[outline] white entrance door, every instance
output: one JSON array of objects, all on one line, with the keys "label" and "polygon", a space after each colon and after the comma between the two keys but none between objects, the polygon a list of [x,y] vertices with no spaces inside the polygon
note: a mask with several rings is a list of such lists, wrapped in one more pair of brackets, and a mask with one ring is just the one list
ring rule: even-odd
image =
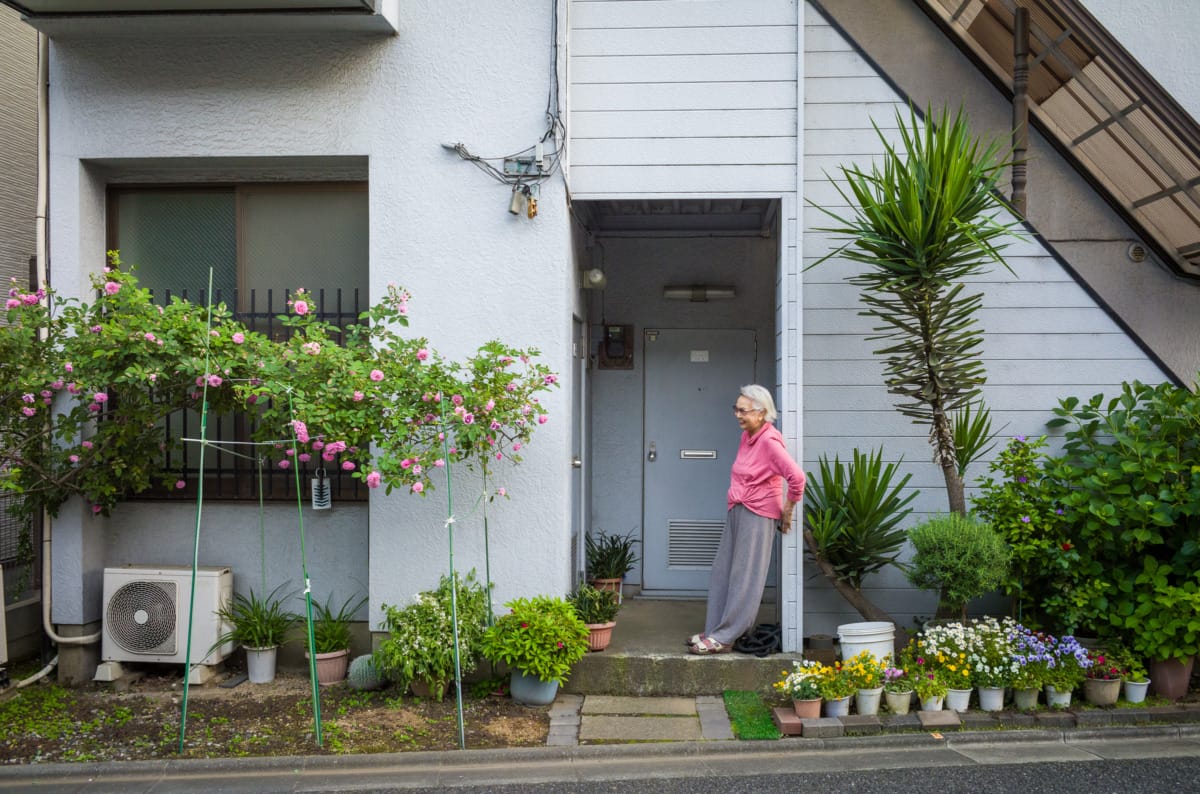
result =
[{"label": "white entrance door", "polygon": [[644,482],[643,527],[643,593],[704,594],[724,523],[730,469],[742,434],[731,413],[740,386],[754,382],[756,337],[753,330],[671,330],[645,330],[645,369],[643,467]]}]

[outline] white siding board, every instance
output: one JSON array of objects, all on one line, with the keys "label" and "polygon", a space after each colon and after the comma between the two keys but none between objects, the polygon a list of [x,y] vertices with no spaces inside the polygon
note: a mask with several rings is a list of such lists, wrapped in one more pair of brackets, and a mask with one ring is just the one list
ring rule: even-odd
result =
[{"label": "white siding board", "polygon": [[737,162],[747,165],[760,164],[790,164],[794,161],[796,138],[637,138],[576,140],[571,147],[574,167],[596,164],[611,165],[720,165]]},{"label": "white siding board", "polygon": [[716,82],[622,84],[618,83],[600,83],[577,85],[571,90],[575,109],[591,111],[668,110],[703,110],[776,109],[794,107],[796,88],[795,81],[780,80],[736,83]]},{"label": "white siding board", "polygon": [[874,77],[844,76],[840,77],[828,77],[806,78],[806,103],[817,104],[826,102],[837,103],[843,102],[847,96],[853,96],[864,102],[883,102],[895,101],[897,97],[895,90],[888,84]]},{"label": "white siding board", "polygon": [[632,111],[625,112],[572,110],[572,157],[576,143],[582,140],[597,138],[645,138],[650,137],[673,138],[706,137],[795,136],[798,113],[793,105],[789,108],[738,110],[701,110],[695,109]]},{"label": "white siding board", "polygon": [[898,106],[894,96],[890,99],[873,102],[841,102],[819,103],[805,102],[805,128],[810,131],[827,130],[843,130],[857,127],[867,131],[872,129],[871,122],[883,129],[896,128],[896,113]]},{"label": "white siding board", "polygon": [[[1117,332],[1112,319],[1099,307],[1076,308],[1064,307],[1048,311],[1032,306],[1030,312],[1000,308],[990,308],[986,306],[975,313],[981,327],[989,334],[1017,333],[1038,333],[1053,334],[1067,326],[1076,332],[1101,334]],[[842,309],[812,308],[806,310],[806,330],[810,333],[843,333],[871,335],[879,324],[878,320]]]},{"label": "white siding board", "polygon": [[804,57],[806,79],[838,77],[864,77],[873,78],[877,76],[869,62],[856,51],[848,50],[836,52],[806,52]]},{"label": "white siding board", "polygon": [[797,15],[795,0],[741,0],[737,3],[719,2],[681,2],[677,0],[574,0],[571,7],[572,24],[576,29],[653,27],[661,28],[695,26],[714,27],[722,25],[753,25],[795,26]]},{"label": "white siding board", "polygon": [[740,53],[719,55],[684,55],[608,56],[577,56],[572,59],[571,80],[574,85],[597,83],[637,83],[654,82],[665,83],[694,82],[698,73],[719,73],[725,80],[733,82],[759,80],[766,74],[794,80],[798,71],[794,53],[778,53],[750,54]]},{"label": "white siding board", "polygon": [[797,53],[796,26],[742,26],[689,28],[571,29],[571,47],[573,56],[670,55],[738,54],[747,53]]},{"label": "white siding board", "polygon": [[572,167],[574,189],[572,193],[577,197],[609,195],[688,194],[703,194],[712,195],[718,191],[725,194],[758,195],[777,195],[782,192],[795,190],[795,165],[788,165],[620,166],[577,166]]},{"label": "white siding board", "polygon": [[[1153,364],[1136,359],[1107,358],[1103,359],[1090,358],[1046,360],[1025,357],[1010,359],[982,359],[990,383],[1024,383],[1057,384],[1065,380],[1076,385],[1106,385],[1111,383],[1111,373],[1114,367],[1125,369],[1127,376],[1143,380],[1155,377],[1156,369]],[[808,386],[819,387],[850,385],[873,385],[881,387],[884,367],[881,356],[862,360],[808,360],[805,365],[805,381]]]},{"label": "white siding board", "polygon": [[[982,354],[985,361],[1005,359],[1023,360],[1036,357],[1051,360],[1147,361],[1145,354],[1126,334],[1116,332],[1105,334],[1058,333],[1049,335],[1016,333],[1006,334],[984,333]],[[838,361],[869,357],[877,343],[866,342],[861,335],[829,334],[805,334],[805,361],[820,360]]]},{"label": "white siding board", "polygon": [[[982,294],[985,306],[989,308],[1057,308],[1061,307],[1092,308],[1095,304],[1091,297],[1074,281],[1030,281],[1005,282],[983,281],[969,282],[965,289],[966,294]],[[856,310],[862,308],[859,298],[862,289],[844,281],[830,283],[813,283],[805,292],[805,308],[847,308]],[[992,275],[1008,274],[1002,270]]]}]

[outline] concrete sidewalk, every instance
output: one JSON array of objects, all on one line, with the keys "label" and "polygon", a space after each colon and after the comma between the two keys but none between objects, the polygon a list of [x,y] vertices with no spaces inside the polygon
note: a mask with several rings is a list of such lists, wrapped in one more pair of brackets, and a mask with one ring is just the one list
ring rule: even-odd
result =
[{"label": "concrete sidewalk", "polygon": [[735,739],[722,696],[670,697],[642,697],[560,694],[550,711],[550,728],[547,746],[571,746],[586,744],[699,741],[726,741]]}]

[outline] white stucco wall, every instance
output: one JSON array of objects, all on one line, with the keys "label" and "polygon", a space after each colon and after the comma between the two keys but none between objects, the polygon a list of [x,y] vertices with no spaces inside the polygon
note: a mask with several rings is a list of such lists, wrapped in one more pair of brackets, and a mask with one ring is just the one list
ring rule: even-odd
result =
[{"label": "white stucco wall", "polygon": [[1133,4],[1127,0],[1085,0],[1084,6],[1151,74],[1195,119],[1200,113],[1200,62],[1194,57],[1196,38],[1200,30],[1200,4],[1178,0],[1141,0]]},{"label": "white stucco wall", "polygon": [[[111,179],[169,180],[186,171],[198,180],[336,178],[364,163],[369,186],[371,293],[377,296],[393,281],[413,292],[411,334],[428,336],[441,353],[461,358],[490,338],[541,349],[546,363],[564,373],[570,364],[570,316],[576,298],[563,184],[558,176],[543,183],[540,215],[534,221],[508,214],[509,191],[441,145],[460,141],[482,156],[504,155],[533,145],[546,129],[545,111],[552,72],[551,1],[487,3],[410,0],[400,8],[400,35],[383,38],[326,35],[136,38],[126,29],[119,39],[96,35],[52,41],[51,242],[56,288],[80,294],[88,271],[101,267],[104,248],[104,184]],[[494,506],[491,523],[491,565],[498,600],[536,592],[564,593],[568,585],[569,386],[545,400],[552,420],[539,430],[520,469],[501,473],[512,499]],[[447,568],[446,488],[422,498],[376,495],[355,521],[332,530],[347,545],[323,544],[312,564],[366,582],[371,590],[372,623],[378,622],[380,602],[398,603],[431,586]],[[484,567],[476,480],[460,472],[455,482],[455,561],[458,568]],[[111,518],[118,549],[142,555],[134,538],[169,525],[181,536],[191,531],[181,509],[168,522],[158,505],[123,504]],[[56,593],[54,620],[73,624],[97,617],[100,591],[92,584],[72,595],[70,587],[98,563],[81,557]],[[294,557],[272,560],[272,577],[295,580]],[[268,530],[274,538],[287,538],[290,519],[281,513]],[[248,542],[239,532],[229,548]],[[74,532],[95,528],[78,521]]]}]

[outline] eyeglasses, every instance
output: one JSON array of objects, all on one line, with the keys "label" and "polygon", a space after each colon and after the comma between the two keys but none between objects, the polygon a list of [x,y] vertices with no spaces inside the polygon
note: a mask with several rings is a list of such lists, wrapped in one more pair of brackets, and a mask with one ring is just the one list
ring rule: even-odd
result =
[{"label": "eyeglasses", "polygon": [[740,416],[749,414],[757,411],[761,411],[764,409],[756,408],[742,408],[735,404],[732,406],[734,414]]}]

